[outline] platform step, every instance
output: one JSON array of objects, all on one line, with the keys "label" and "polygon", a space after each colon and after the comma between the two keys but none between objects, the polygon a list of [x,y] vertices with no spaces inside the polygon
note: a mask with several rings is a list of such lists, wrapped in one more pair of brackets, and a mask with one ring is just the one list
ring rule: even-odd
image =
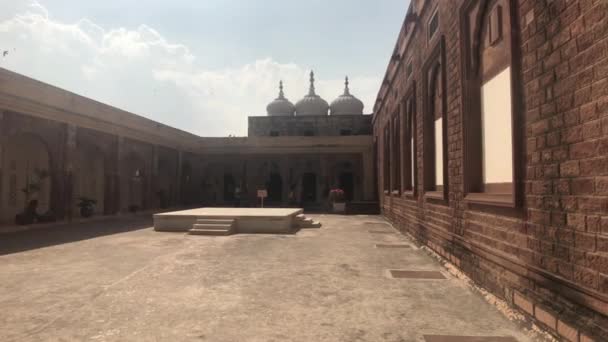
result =
[{"label": "platform step", "polygon": [[232,225],[233,224],[235,220],[233,219],[214,219],[200,218],[202,219],[197,219],[196,223],[199,224],[228,224]]},{"label": "platform step", "polygon": [[223,230],[207,229],[193,228],[188,231],[189,234],[194,235],[202,235],[221,236],[230,235],[233,233],[229,230]]},{"label": "platform step", "polygon": [[321,223],[317,221],[313,221],[312,219],[307,219],[306,221],[298,222],[296,223],[297,227],[302,228],[319,228],[321,227]]},{"label": "platform step", "polygon": [[197,220],[196,222],[189,231],[189,234],[196,235],[230,235],[233,233],[235,220],[233,219],[202,218]]},{"label": "platform step", "polygon": [[231,230],[231,229],[233,225],[232,224],[214,223],[195,223],[197,224],[193,224],[193,229],[200,229],[219,230]]},{"label": "platform step", "polygon": [[306,218],[304,214],[299,214],[295,216],[296,220],[305,220]]},{"label": "platform step", "polygon": [[318,221],[313,221],[309,226],[309,228],[319,228],[323,225]]}]

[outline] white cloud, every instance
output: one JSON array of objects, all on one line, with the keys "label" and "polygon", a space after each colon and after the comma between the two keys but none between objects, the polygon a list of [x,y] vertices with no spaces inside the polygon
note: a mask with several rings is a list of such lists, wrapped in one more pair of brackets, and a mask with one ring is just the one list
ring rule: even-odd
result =
[{"label": "white cloud", "polygon": [[[9,51],[9,56],[0,59],[0,66],[103,102],[203,136],[246,135],[247,115],[265,115],[266,104],[276,97],[278,80],[283,79],[287,97],[294,103],[306,93],[308,88],[308,73],[306,67],[290,63],[278,63],[270,57],[252,62],[237,68],[210,70],[199,64],[187,46],[168,42],[159,32],[143,24],[136,29],[118,28],[104,29],[85,17],[73,24],[57,21],[39,2],[27,6],[9,6],[8,10],[14,11],[12,15],[0,17],[0,49]],[[370,111],[379,83],[379,77],[356,77],[351,77],[351,91],[366,103],[366,111]],[[324,79],[317,74],[316,91],[329,102],[343,91],[343,80]]]}]

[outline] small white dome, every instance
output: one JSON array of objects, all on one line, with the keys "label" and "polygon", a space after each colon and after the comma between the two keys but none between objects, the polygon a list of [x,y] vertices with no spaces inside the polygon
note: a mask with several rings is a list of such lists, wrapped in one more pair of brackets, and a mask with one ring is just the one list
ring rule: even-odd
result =
[{"label": "small white dome", "polygon": [[311,70],[310,77],[310,82],[309,93],[303,98],[296,103],[296,115],[299,116],[327,115],[328,113],[329,106],[327,102],[319,96],[315,94],[314,81],[314,74]]},{"label": "small white dome", "polygon": [[343,94],[341,95],[331,103],[330,108],[331,115],[352,115],[363,114],[363,109],[364,105],[362,101],[350,94],[348,84],[349,84],[347,76],[345,79],[345,89]]},{"label": "small white dome", "polygon": [[280,90],[278,98],[277,98],[267,105],[267,112],[268,116],[293,116],[295,112],[295,107],[289,100],[284,97],[282,80],[281,82],[280,80],[279,87]]}]

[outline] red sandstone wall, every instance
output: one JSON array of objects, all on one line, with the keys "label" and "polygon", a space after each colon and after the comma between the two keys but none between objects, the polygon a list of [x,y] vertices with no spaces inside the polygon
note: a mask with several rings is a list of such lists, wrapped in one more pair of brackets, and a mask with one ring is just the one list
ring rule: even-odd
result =
[{"label": "red sandstone wall", "polygon": [[[460,10],[464,1],[429,1],[430,9],[440,4],[440,32],[445,38],[447,88],[449,201],[446,205],[425,201],[420,190],[414,198],[382,192],[384,181],[384,127],[413,80],[417,82],[417,186],[421,190],[424,176],[422,142],[423,101],[421,68],[430,53],[425,30],[432,11],[427,9],[418,20],[419,25],[401,61],[391,62],[390,68],[397,68],[396,76],[389,78],[379,95],[374,122],[374,134],[378,143],[378,180],[383,213],[401,229],[414,235],[422,242],[458,266],[477,282],[536,319],[559,336],[576,342],[594,336],[596,340],[608,340],[608,1],[564,1],[520,0],[515,3],[520,27],[515,27],[520,41],[520,89],[523,95],[524,143],[521,151],[525,160],[523,205],[514,209],[469,205],[464,200],[464,164],[462,82],[462,59]],[[414,74],[406,81],[403,64],[412,57]],[[403,44],[405,35],[401,34],[397,45]]]}]

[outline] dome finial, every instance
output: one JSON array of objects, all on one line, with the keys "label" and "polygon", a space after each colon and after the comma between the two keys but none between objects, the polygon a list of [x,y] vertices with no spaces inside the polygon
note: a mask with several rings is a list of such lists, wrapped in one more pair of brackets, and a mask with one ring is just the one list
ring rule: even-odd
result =
[{"label": "dome finial", "polygon": [[310,75],[310,80],[309,95],[315,95],[315,91],[314,82],[315,81],[314,76],[314,71],[311,70]]},{"label": "dome finial", "polygon": [[349,83],[348,76],[346,76],[345,79],[345,86],[344,95],[350,95],[349,88]]},{"label": "dome finial", "polygon": [[279,90],[280,88],[279,95],[279,99],[284,99],[283,84],[282,80],[280,80],[279,85]]},{"label": "dome finial", "polygon": [[330,111],[331,115],[359,115],[363,114],[363,110],[364,106],[362,102],[350,93],[349,84],[349,80],[348,76],[345,76],[344,86],[344,93],[332,102],[330,106]]},{"label": "dome finial", "polygon": [[285,97],[283,89],[283,82],[281,79],[279,82],[279,93],[277,98],[267,105],[266,109],[269,116],[293,116],[295,112],[295,108],[293,104]]}]

